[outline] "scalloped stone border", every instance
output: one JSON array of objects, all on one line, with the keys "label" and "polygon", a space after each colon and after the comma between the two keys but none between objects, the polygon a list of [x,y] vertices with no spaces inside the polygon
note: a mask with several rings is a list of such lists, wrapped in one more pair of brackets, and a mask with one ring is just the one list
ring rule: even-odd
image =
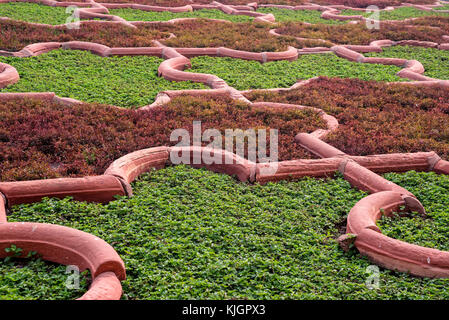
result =
[{"label": "scalloped stone border", "polygon": [[[394,43],[389,40],[379,40],[365,46],[351,45],[297,49],[290,47],[287,51],[274,53],[270,52],[256,53],[223,48],[169,48],[155,40],[156,47],[138,48],[111,48],[100,44],[76,41],[62,43],[52,42],[32,44],[15,53],[4,52],[0,54],[26,57],[38,55],[58,48],[89,51],[104,57],[112,55],[155,55],[166,59],[159,67],[158,73],[166,79],[180,81],[189,80],[206,83],[212,90],[186,90],[161,92],[153,104],[139,109],[143,110],[168,103],[172,97],[186,93],[198,95],[209,94],[216,95],[227,94],[237,100],[242,100],[256,107],[277,107],[308,108],[320,113],[327,124],[328,129],[319,129],[309,134],[300,132],[295,138],[301,146],[324,159],[286,161],[275,163],[254,163],[227,151],[200,147],[157,147],[136,151],[113,162],[103,176],[41,180],[18,182],[0,182],[0,258],[8,255],[2,250],[14,243],[24,249],[24,254],[32,250],[42,255],[44,259],[64,264],[75,264],[91,271],[93,279],[91,287],[80,299],[119,299],[122,292],[120,281],[126,279],[124,263],[112,247],[97,237],[74,229],[53,225],[33,223],[7,223],[6,209],[15,204],[36,202],[45,197],[60,197],[71,196],[80,201],[109,202],[116,195],[132,196],[131,182],[142,173],[172,164],[170,155],[187,152],[191,160],[198,154],[200,161],[192,166],[236,176],[241,181],[264,183],[307,176],[320,177],[331,176],[339,170],[352,186],[373,193],[357,203],[348,214],[347,233],[339,238],[340,245],[346,250],[352,241],[360,252],[376,263],[387,268],[427,277],[449,277],[449,252],[416,246],[382,235],[374,222],[383,214],[388,214],[403,207],[425,214],[425,210],[419,201],[407,190],[381,177],[377,173],[414,170],[421,171],[434,171],[441,174],[449,174],[449,162],[441,159],[433,152],[363,156],[350,156],[322,141],[327,134],[337,129],[338,121],[318,108],[268,102],[251,103],[237,90],[229,86],[221,79],[213,75],[182,72],[190,63],[189,57],[200,55],[223,56],[264,62],[276,60],[294,60],[301,54],[332,52],[351,61],[399,65],[404,68],[397,75],[414,81],[409,84],[449,88],[449,81],[429,78],[422,75],[424,68],[420,62],[415,60],[384,58],[366,58],[359,52],[380,52],[384,46],[397,45],[414,45],[449,50],[449,44],[407,40]],[[78,9],[81,16],[88,18],[99,18],[135,27],[135,25],[115,16],[108,15],[107,7],[128,7],[144,10],[180,12],[215,7],[228,14],[244,14],[256,17],[256,21],[274,23],[274,15],[252,12],[258,5],[230,6],[215,2],[208,6],[193,5],[175,8],[156,7],[139,5],[100,4],[92,1],[83,4],[91,7]],[[53,93],[0,93],[0,101],[25,98],[39,99],[67,105],[82,103],[74,99],[58,97]],[[323,18],[348,19],[335,14],[345,6],[319,6],[311,4],[292,8],[320,10]],[[20,78],[14,67],[0,63],[0,87],[17,82]],[[208,164],[202,158],[203,153],[218,154],[225,164]],[[43,0],[44,5],[63,6],[69,5],[51,0]],[[291,87],[267,90],[289,90],[308,83],[310,79],[298,83]],[[269,175],[263,174],[264,170],[276,164],[276,173]],[[433,6],[419,6],[431,11]],[[269,30],[272,34],[280,36],[275,30]],[[348,18],[363,20],[356,15]],[[173,23],[184,19],[175,19],[167,23]],[[36,2],[36,0],[19,0],[26,2]]]}]

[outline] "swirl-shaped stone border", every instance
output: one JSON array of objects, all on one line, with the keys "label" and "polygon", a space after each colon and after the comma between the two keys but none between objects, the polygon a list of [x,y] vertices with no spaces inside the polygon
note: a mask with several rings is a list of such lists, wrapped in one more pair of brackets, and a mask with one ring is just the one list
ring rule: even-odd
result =
[{"label": "swirl-shaped stone border", "polygon": [[[300,132],[295,138],[302,147],[322,158],[313,160],[295,160],[272,163],[254,163],[227,151],[200,147],[156,147],[133,152],[113,162],[102,176],[0,183],[0,249],[16,244],[23,248],[25,254],[32,250],[40,253],[44,259],[65,264],[74,264],[91,271],[93,282],[89,290],[81,299],[118,299],[121,295],[120,280],[125,279],[125,270],[123,262],[111,246],[100,239],[77,230],[59,226],[31,223],[7,223],[6,209],[16,204],[37,202],[44,197],[59,197],[71,196],[80,201],[107,202],[113,200],[115,195],[132,196],[131,182],[139,175],[149,170],[162,168],[170,163],[170,154],[187,152],[191,160],[195,154],[217,154],[224,164],[210,164],[203,161],[192,166],[206,168],[213,171],[237,176],[240,181],[263,183],[308,176],[317,177],[333,176],[339,170],[352,186],[373,193],[355,205],[348,215],[347,233],[338,239],[342,247],[347,248],[352,241],[360,252],[382,266],[420,276],[437,277],[449,277],[449,253],[413,245],[383,236],[374,221],[384,214],[388,214],[402,207],[425,214],[423,207],[413,194],[403,188],[381,177],[376,173],[410,171],[434,171],[441,174],[449,174],[449,163],[432,152],[362,156],[350,156],[320,140],[338,127],[338,120],[320,110],[312,107],[267,102],[251,103],[238,91],[216,76],[183,72],[184,68],[190,66],[189,57],[200,55],[226,56],[263,62],[286,59],[291,61],[301,54],[330,51],[348,60],[369,63],[395,64],[404,68],[397,75],[416,81],[410,83],[448,88],[448,81],[424,77],[422,64],[414,60],[379,58],[367,58],[359,53],[377,51],[388,45],[422,45],[447,50],[447,44],[441,44],[407,41],[394,43],[388,40],[374,41],[368,46],[335,46],[331,48],[317,48],[297,49],[290,47],[286,52],[270,53],[254,53],[222,48],[169,48],[155,40],[156,47],[142,48],[110,48],[100,44],[75,41],[64,43],[54,42],[33,44],[15,53],[1,53],[21,57],[33,56],[59,48],[90,51],[101,56],[118,55],[155,55],[166,59],[159,67],[158,74],[170,80],[183,81],[188,80],[202,82],[210,86],[212,90],[195,90],[167,91],[160,93],[153,104],[139,109],[143,110],[168,103],[172,97],[182,94],[228,94],[234,99],[245,101],[253,106],[306,108],[319,112],[327,124],[328,129],[319,129],[310,134]],[[57,96],[53,93],[1,93],[0,101],[22,98],[31,98],[45,100],[66,105],[81,103],[76,100]],[[107,7],[89,1],[90,8],[79,9],[81,15],[90,18],[101,18],[121,23],[126,23],[107,15]],[[17,71],[9,65],[0,64],[0,88],[20,80]],[[212,3],[228,14],[240,14],[248,8],[244,6],[225,6],[218,3]],[[266,168],[275,166],[275,174],[264,174]],[[68,3],[55,4],[50,0],[45,0],[51,5],[63,5]],[[267,22],[273,19],[259,17]],[[292,87],[304,85],[307,80]],[[7,253],[0,250],[2,258]],[[270,90],[290,90],[282,88]],[[150,8],[134,7],[145,10]]]}]

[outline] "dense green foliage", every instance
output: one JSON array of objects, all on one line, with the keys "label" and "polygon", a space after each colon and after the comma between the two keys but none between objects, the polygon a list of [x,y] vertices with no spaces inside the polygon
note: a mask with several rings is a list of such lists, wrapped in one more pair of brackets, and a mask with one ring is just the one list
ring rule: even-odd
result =
[{"label": "dense green foliage", "polygon": [[395,66],[388,66],[373,64],[362,64],[348,61],[333,54],[314,54],[312,55],[302,55],[296,60],[291,62],[287,61],[276,61],[263,64],[255,61],[249,61],[231,58],[200,57],[192,58],[192,68],[186,71],[214,74],[225,80],[230,85],[240,90],[256,88],[266,88],[289,87],[301,79],[306,79],[318,76],[323,76],[347,78],[358,78],[364,80],[395,81],[400,81],[401,79],[394,75],[401,69]]},{"label": "dense green foliage", "polygon": [[393,47],[384,48],[381,53],[373,53],[365,54],[366,56],[379,57],[387,57],[400,58],[420,61],[423,65],[425,69],[424,75],[434,78],[449,80],[449,51],[445,50],[440,50],[433,48],[414,47],[406,46],[391,46]]},{"label": "dense green foliage", "polygon": [[169,81],[157,76],[157,70],[163,59],[147,56],[101,57],[86,51],[66,50],[56,50],[42,55],[30,58],[0,57],[0,62],[8,63],[17,69],[21,78],[18,83],[1,90],[5,92],[44,92],[51,91],[62,97],[68,97],[87,102],[95,102],[116,105],[124,107],[133,107],[151,104],[158,92],[171,89],[207,88],[202,84],[187,82],[175,82]]},{"label": "dense green foliage", "polygon": [[[229,299],[233,298],[268,299],[449,299],[448,279],[419,279],[406,274],[380,269],[380,289],[370,290],[364,284],[369,275],[366,270],[370,263],[353,250],[346,254],[339,248],[336,239],[347,214],[352,206],[366,194],[351,188],[347,182],[339,177],[333,180],[317,180],[308,178],[294,182],[270,183],[264,186],[241,184],[229,177],[205,171],[178,166],[172,167],[143,176],[134,184],[135,196],[131,198],[121,198],[106,205],[88,204],[69,200],[45,200],[40,203],[16,206],[8,221],[24,221],[47,222],[73,227],[99,236],[112,245],[123,259],[127,268],[127,280],[123,282],[124,299]],[[413,172],[401,175],[389,175],[391,180],[415,191],[423,180],[440,188],[441,194],[449,192],[449,177],[431,174]],[[434,202],[433,207],[447,212],[448,198],[435,196],[427,191],[417,194],[423,203]]]},{"label": "dense green foliage", "polygon": [[342,10],[341,15],[361,15],[368,18],[377,19],[374,15],[379,14],[379,20],[404,20],[404,19],[420,17],[425,16],[449,16],[449,13],[430,11],[421,10],[413,7],[401,7],[394,10],[380,11],[378,13],[362,11],[350,10]]},{"label": "dense green foliage", "polygon": [[322,12],[317,10],[295,10],[275,8],[268,7],[266,8],[260,8],[256,11],[264,13],[270,13],[274,15],[277,22],[294,21],[299,21],[311,23],[316,24],[316,23],[327,24],[341,24],[347,22],[342,21],[323,19],[321,17]]},{"label": "dense green foliage", "polygon": [[383,233],[391,237],[411,243],[442,250],[449,251],[449,217],[448,213],[449,203],[449,180],[447,176],[430,173],[425,175],[413,172],[406,174],[390,174],[386,175],[387,179],[396,181],[400,184],[408,186],[408,190],[414,194],[422,203],[426,209],[428,217],[424,218],[417,213],[407,217],[399,217],[395,215],[391,217],[383,217],[378,223]]},{"label": "dense green foliage", "polygon": [[208,9],[196,10],[192,12],[188,12],[174,13],[166,11],[161,12],[153,11],[146,11],[134,9],[123,8],[121,9],[109,9],[110,14],[119,16],[129,21],[165,21],[178,18],[198,18],[221,19],[228,20],[234,22],[245,22],[252,21],[254,18],[244,15],[230,15],[216,9]]},{"label": "dense green foliage", "polygon": [[448,2],[445,2],[443,6],[439,7],[436,7],[433,9],[438,10],[449,10],[449,4],[445,4]]},{"label": "dense green foliage", "polygon": [[85,293],[88,288],[90,280],[87,276],[90,273],[87,271],[81,274],[79,280],[79,288],[68,289],[66,285],[67,277],[74,274],[70,272],[66,274],[66,267],[64,266],[44,261],[40,259],[13,259],[9,260],[3,259],[0,262],[0,300],[20,300],[25,299],[29,300],[36,299],[54,300],[58,299],[74,299],[79,297]]},{"label": "dense green foliage", "polygon": [[6,17],[17,20],[36,23],[42,23],[56,25],[62,24],[66,23],[68,17],[70,17],[71,13],[66,13],[66,7],[54,7],[32,3],[10,2],[8,3],[0,3],[0,17]]}]

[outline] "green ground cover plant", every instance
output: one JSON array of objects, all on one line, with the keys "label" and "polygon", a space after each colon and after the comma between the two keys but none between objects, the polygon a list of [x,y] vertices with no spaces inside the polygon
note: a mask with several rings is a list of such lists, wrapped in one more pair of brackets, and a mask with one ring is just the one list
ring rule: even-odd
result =
[{"label": "green ground cover plant", "polygon": [[[124,261],[127,269],[127,280],[122,283],[124,291],[123,299],[381,299],[449,299],[448,279],[433,279],[412,277],[406,274],[380,269],[380,289],[371,290],[366,287],[367,267],[371,264],[354,249],[347,253],[340,249],[336,240],[340,233],[347,214],[353,205],[367,194],[352,188],[340,175],[335,179],[319,180],[308,178],[292,182],[269,183],[263,186],[238,183],[233,178],[199,169],[177,166],[146,174],[133,184],[135,194],[133,198],[122,197],[105,205],[88,204],[67,199],[61,200],[45,199],[40,203],[15,206],[8,221],[28,221],[52,223],[73,227],[101,237],[115,248]],[[437,186],[447,194],[449,186],[449,177],[425,173],[412,173],[387,177],[414,192],[424,179],[430,188]],[[436,197],[427,191],[417,195],[423,203],[433,202],[433,208],[439,207],[447,217],[448,197]]]},{"label": "green ground cover plant", "polygon": [[449,217],[448,213],[449,203],[449,180],[447,176],[430,173],[425,175],[411,171],[408,175],[390,173],[386,175],[387,179],[396,181],[401,184],[408,184],[408,190],[421,200],[427,212],[427,216],[424,218],[416,213],[410,215],[406,217],[400,217],[396,214],[391,217],[384,217],[378,221],[378,225],[381,229],[383,233],[391,237],[411,243],[427,247],[448,251],[449,249],[449,228]]},{"label": "green ground cover plant", "polygon": [[433,9],[438,10],[449,10],[449,4],[445,4],[448,2],[445,2],[443,6],[439,7],[436,7]]},{"label": "green ground cover plant", "polygon": [[196,10],[192,12],[185,12],[179,13],[165,12],[147,11],[125,8],[120,9],[109,9],[110,14],[119,16],[129,21],[165,21],[178,18],[198,18],[221,19],[228,20],[234,22],[249,22],[253,20],[253,18],[245,15],[230,15],[216,9],[208,9]]},{"label": "green ground cover plant", "polygon": [[28,58],[6,57],[0,57],[0,61],[14,66],[18,71],[21,78],[17,83],[1,90],[1,92],[55,92],[58,96],[74,98],[86,102],[94,102],[130,108],[151,104],[158,92],[170,89],[183,89],[206,88],[203,84],[188,82],[175,82],[169,81],[157,76],[157,70],[163,59],[155,57],[142,56],[130,57],[101,57],[86,51],[66,50],[55,50],[39,56]]},{"label": "green ground cover plant", "polygon": [[[394,10],[388,11],[379,11],[379,20],[402,20],[410,18],[415,18],[425,16],[449,16],[449,13],[422,10],[411,7],[401,7]],[[361,15],[365,17],[371,17],[373,14],[373,12],[360,11],[345,9],[347,10],[342,10],[341,15]]]},{"label": "green ground cover plant", "polygon": [[[401,0],[314,0],[313,3],[324,5],[344,5],[350,7],[365,8],[371,5],[375,5],[380,8],[384,8],[390,6],[398,6],[402,5],[403,1]],[[408,0],[408,3],[417,4],[434,4],[435,0]]]},{"label": "green ground cover plant", "polygon": [[381,53],[372,53],[366,54],[366,56],[379,57],[386,57],[401,58],[420,61],[423,65],[425,69],[424,75],[434,78],[449,80],[449,51],[445,50],[440,50],[433,48],[429,48],[406,46],[391,46],[393,47],[384,48]]},{"label": "green ground cover plant", "polygon": [[[268,33],[272,26],[265,23],[240,23],[218,22],[205,19],[192,19],[192,20],[169,24],[165,22],[147,24],[134,28],[111,22],[90,22],[86,25],[82,21],[80,29],[68,29],[64,26],[53,28],[49,26],[35,25],[21,21],[6,21],[0,20],[0,28],[2,36],[0,38],[0,50],[21,50],[24,46],[38,42],[56,41],[60,42],[77,40],[94,42],[114,47],[149,47],[154,46],[153,40],[159,40],[168,46],[175,47],[226,47],[234,49],[258,52],[269,51],[285,51],[290,45],[299,48],[306,46],[323,46],[323,44],[314,40],[300,41],[291,36],[277,37]],[[175,38],[168,39],[171,33],[176,34]]]},{"label": "green ground cover plant", "polygon": [[66,285],[67,277],[74,273],[66,273],[66,266],[56,264],[45,261],[38,258],[30,259],[20,259],[4,259],[0,260],[0,300],[62,300],[75,299],[83,295],[89,287],[90,281],[90,276],[88,271],[81,273],[79,280],[79,288],[69,289]]},{"label": "green ground cover plant", "polygon": [[56,25],[62,24],[66,23],[67,18],[72,14],[66,13],[66,7],[54,7],[33,3],[10,2],[8,3],[0,3],[0,17],[7,17],[12,19],[35,23],[42,23]]},{"label": "green ground cover plant", "polygon": [[325,24],[342,24],[347,22],[342,21],[322,19],[321,16],[322,12],[315,10],[294,10],[268,7],[264,8],[263,7],[256,10],[259,12],[266,13],[270,13],[274,15],[277,22],[296,21],[308,22],[309,23],[316,24],[320,23]]},{"label": "green ground cover plant", "polygon": [[296,60],[291,62],[285,61],[276,61],[263,64],[256,61],[250,61],[225,57],[196,57],[191,59],[192,63],[192,69],[185,70],[192,72],[209,73],[214,74],[225,80],[228,84],[239,90],[262,88],[290,87],[300,79],[308,79],[317,76],[322,76],[346,78],[358,78],[364,80],[391,81],[405,81],[395,75],[401,69],[395,66],[387,66],[375,64],[362,64],[348,61],[333,54],[333,53],[326,54],[302,55]]}]

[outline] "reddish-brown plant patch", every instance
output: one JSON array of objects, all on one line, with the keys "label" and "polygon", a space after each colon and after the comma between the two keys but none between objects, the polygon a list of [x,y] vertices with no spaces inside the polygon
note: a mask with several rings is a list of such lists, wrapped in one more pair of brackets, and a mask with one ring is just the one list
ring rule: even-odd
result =
[{"label": "reddish-brown plant patch", "polygon": [[1,180],[6,181],[102,174],[109,164],[116,159],[133,151],[154,146],[174,145],[178,142],[170,142],[170,135],[174,129],[186,128],[192,134],[193,120],[202,120],[202,130],[214,128],[224,132],[225,129],[279,129],[279,155],[282,160],[294,158],[310,157],[306,151],[296,145],[293,137],[300,132],[311,132],[318,128],[323,128],[327,126],[317,113],[309,110],[254,108],[242,103],[237,103],[227,98],[216,99],[188,97],[175,98],[168,106],[154,108],[150,111],[124,110],[102,105],[88,104],[68,107],[37,101],[18,101],[0,103],[0,168]]},{"label": "reddish-brown plant patch", "polygon": [[[326,5],[344,5],[349,7],[360,8],[365,8],[371,5],[375,5],[380,8],[384,8],[390,6],[399,6],[405,1],[399,0],[313,0],[312,2],[317,4]],[[436,2],[433,0],[407,0],[406,3],[419,4],[433,4]]]},{"label": "reddish-brown plant patch", "polygon": [[[151,41],[158,39],[167,39],[172,32],[177,37],[163,41],[166,45],[176,47],[225,47],[240,50],[259,52],[268,51],[285,51],[289,45],[300,48],[308,41],[302,42],[290,37],[278,37],[268,34],[270,26],[265,24],[238,23],[235,24],[202,20],[191,20],[172,24],[160,23],[142,25],[135,29],[118,24],[110,23],[97,23],[83,24],[79,30],[71,30],[64,27],[53,28],[15,21],[0,21],[0,50],[20,50],[31,43],[54,41],[60,42],[77,40],[94,42],[114,47],[150,47],[155,45]],[[311,42],[308,46],[320,44]]]},{"label": "reddish-brown plant patch", "polygon": [[364,155],[403,152],[435,151],[445,159],[449,158],[449,102],[449,90],[430,88],[420,88],[408,85],[382,83],[373,81],[363,81],[355,79],[330,79],[323,77],[297,89],[282,93],[255,92],[246,95],[252,100],[259,101],[272,101],[306,105],[323,109],[327,113],[336,117],[340,124],[339,128],[328,136],[324,140],[339,149],[351,155]]},{"label": "reddish-brown plant patch", "polygon": [[83,24],[80,29],[68,29],[64,27],[53,28],[44,26],[35,25],[23,22],[15,21],[0,21],[0,50],[20,50],[27,45],[39,42],[48,42],[53,41],[60,42],[76,40],[94,42],[114,47],[124,47],[153,46],[152,40],[168,37],[170,33],[157,30],[156,28],[141,28],[133,29],[129,27],[118,24],[110,23],[97,23]]},{"label": "reddish-brown plant patch", "polygon": [[[400,23],[383,23],[380,29],[368,29],[364,23],[355,24],[333,25],[317,24],[309,25],[299,22],[290,22],[283,25],[277,30],[278,33],[291,36],[316,39],[322,39],[330,41],[336,44],[348,44],[367,45],[371,42],[377,40],[389,39],[394,41],[407,40],[433,41],[438,43],[445,42],[442,36],[448,34],[444,29],[436,28],[430,26],[430,21],[447,27],[449,24],[449,18],[439,17],[436,19],[417,20],[416,25],[406,25],[402,22]],[[429,25],[425,24],[429,21]]]}]

